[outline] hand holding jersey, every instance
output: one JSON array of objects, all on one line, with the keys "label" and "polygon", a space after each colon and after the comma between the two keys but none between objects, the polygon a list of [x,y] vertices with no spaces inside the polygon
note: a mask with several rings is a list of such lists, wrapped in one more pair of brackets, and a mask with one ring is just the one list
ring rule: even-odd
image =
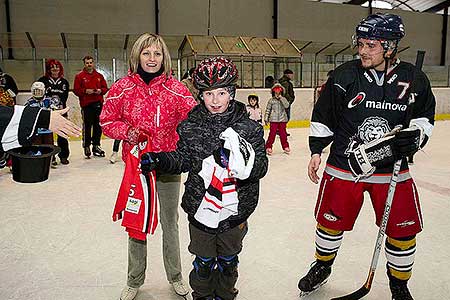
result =
[{"label": "hand holding jersey", "polygon": [[425,137],[421,128],[414,125],[404,130],[397,130],[395,129],[382,138],[374,140],[368,143],[360,145],[351,151],[348,159],[349,165],[354,175],[359,178],[367,177],[373,174],[377,167],[384,167],[393,164],[395,161],[416,153],[424,143]]}]

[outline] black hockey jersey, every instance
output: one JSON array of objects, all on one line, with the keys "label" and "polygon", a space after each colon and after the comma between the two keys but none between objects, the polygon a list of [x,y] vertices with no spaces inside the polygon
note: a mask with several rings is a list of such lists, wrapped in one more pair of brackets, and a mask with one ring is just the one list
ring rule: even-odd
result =
[{"label": "black hockey jersey", "polygon": [[46,90],[45,95],[50,98],[54,97],[58,97],[60,102],[62,103],[62,108],[65,108],[67,102],[69,90],[69,83],[66,79],[62,77],[55,79],[51,77],[44,76],[40,78],[39,77],[38,81],[43,82],[45,86]]},{"label": "black hockey jersey", "polygon": [[[435,100],[429,81],[424,73],[416,70],[413,64],[397,61],[388,69],[386,79],[383,73],[379,74],[373,69],[366,69],[361,66],[360,60],[353,60],[338,67],[328,80],[313,110],[311,121],[311,128],[309,143],[312,154],[321,153],[324,148],[332,142],[330,153],[325,171],[331,175],[346,180],[355,180],[350,170],[348,163],[349,152],[362,143],[366,143],[382,137],[398,125],[403,125],[406,118],[410,94],[415,95],[415,101],[412,107],[412,118],[410,124],[414,124],[422,128],[425,134],[430,138],[434,124]],[[373,175],[360,181],[378,183],[389,182],[392,173],[393,165],[388,167],[376,170]],[[406,159],[404,159],[400,171],[399,182],[410,178]]]}]

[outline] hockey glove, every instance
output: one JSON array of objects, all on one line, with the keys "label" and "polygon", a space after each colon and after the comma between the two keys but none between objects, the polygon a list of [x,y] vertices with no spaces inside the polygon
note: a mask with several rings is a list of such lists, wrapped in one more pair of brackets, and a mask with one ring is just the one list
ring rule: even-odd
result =
[{"label": "hockey glove", "polygon": [[393,163],[396,158],[393,142],[394,136],[388,136],[370,142],[366,144],[362,144],[355,148],[350,154],[348,160],[350,168],[355,176],[362,178],[372,175],[377,167],[383,167]]},{"label": "hockey glove", "polygon": [[418,126],[412,126],[403,130],[402,130],[395,134],[394,142],[394,146],[397,158],[398,159],[409,156],[415,153],[419,150],[424,139],[424,135],[422,131]]},{"label": "hockey glove", "polygon": [[213,155],[215,162],[219,165],[224,168],[227,168],[229,164],[229,162],[230,150],[226,149],[222,147],[219,147],[219,148],[213,151]]},{"label": "hockey glove", "polygon": [[156,169],[157,168],[156,157],[156,153],[150,152],[146,152],[148,153],[144,153],[141,157],[141,169],[143,173],[148,173]]},{"label": "hockey glove", "polygon": [[165,172],[169,171],[173,167],[168,153],[164,152],[160,152],[156,153],[152,152],[147,152],[141,156],[141,167],[142,171],[147,170],[147,172],[154,170]]}]

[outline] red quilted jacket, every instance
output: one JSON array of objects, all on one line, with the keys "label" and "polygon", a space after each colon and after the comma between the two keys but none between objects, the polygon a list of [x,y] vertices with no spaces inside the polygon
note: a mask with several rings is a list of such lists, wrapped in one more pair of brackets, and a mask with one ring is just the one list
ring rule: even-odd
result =
[{"label": "red quilted jacket", "polygon": [[185,86],[171,76],[167,77],[163,74],[155,78],[147,85],[138,74],[130,74],[119,80],[111,87],[105,100],[100,118],[100,124],[105,135],[114,139],[123,140],[122,159],[126,162],[126,157],[132,146],[127,140],[127,133],[130,127],[145,130],[150,136],[151,146],[154,152],[168,151],[172,151],[176,149],[176,144],[179,138],[176,129],[180,121],[186,119],[188,112],[196,105],[196,101]]}]

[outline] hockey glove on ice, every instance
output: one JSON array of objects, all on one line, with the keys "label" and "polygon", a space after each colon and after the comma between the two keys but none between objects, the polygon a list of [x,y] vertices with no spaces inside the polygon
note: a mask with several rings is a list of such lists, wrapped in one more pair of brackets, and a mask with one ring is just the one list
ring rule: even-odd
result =
[{"label": "hockey glove on ice", "polygon": [[420,148],[424,140],[424,136],[421,129],[416,126],[412,126],[403,130],[402,130],[395,134],[394,143],[394,147],[396,154],[396,158],[398,159],[409,156],[417,152]]}]

